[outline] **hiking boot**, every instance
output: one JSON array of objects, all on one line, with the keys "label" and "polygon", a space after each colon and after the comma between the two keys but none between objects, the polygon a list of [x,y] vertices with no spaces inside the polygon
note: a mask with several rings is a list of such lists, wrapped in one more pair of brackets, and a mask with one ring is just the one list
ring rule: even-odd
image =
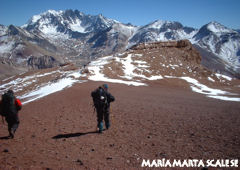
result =
[{"label": "hiking boot", "polygon": [[103,129],[103,122],[100,122],[98,125],[98,132],[101,133],[102,133]]},{"label": "hiking boot", "polygon": [[102,129],[101,131],[97,126],[97,130],[95,130],[99,133],[102,133]]},{"label": "hiking boot", "polygon": [[106,123],[106,129],[109,129],[110,127],[110,123]]},{"label": "hiking boot", "polygon": [[10,131],[10,134],[9,132],[10,138],[12,138],[13,140],[14,136],[16,130],[12,128]]},{"label": "hiking boot", "polygon": [[13,139],[14,138],[14,134],[11,130],[9,133],[9,138]]}]

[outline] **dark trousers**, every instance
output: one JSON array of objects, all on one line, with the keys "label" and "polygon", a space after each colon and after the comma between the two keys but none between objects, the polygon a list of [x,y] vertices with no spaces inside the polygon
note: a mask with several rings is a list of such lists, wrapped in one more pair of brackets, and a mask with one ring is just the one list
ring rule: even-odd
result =
[{"label": "dark trousers", "polygon": [[16,131],[18,127],[20,122],[19,121],[17,114],[16,116],[12,117],[6,117],[6,121],[8,124],[8,128],[9,134],[13,133],[13,135]]},{"label": "dark trousers", "polygon": [[11,123],[8,124],[8,127],[9,135],[12,131],[13,135],[16,131],[19,125],[19,122],[17,122],[13,124]]},{"label": "dark trousers", "polygon": [[110,123],[109,116],[110,112],[109,114],[109,108],[104,109],[104,108],[99,107],[96,109],[97,113],[97,119],[98,125],[97,125],[100,130],[103,130],[103,120],[104,118],[105,125],[107,129],[110,127]]}]

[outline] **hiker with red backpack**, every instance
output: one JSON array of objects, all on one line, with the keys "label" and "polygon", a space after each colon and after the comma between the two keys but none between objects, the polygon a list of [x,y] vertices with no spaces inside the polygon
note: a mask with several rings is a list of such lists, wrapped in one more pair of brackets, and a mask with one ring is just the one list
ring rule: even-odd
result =
[{"label": "hiker with red backpack", "polygon": [[101,133],[102,133],[103,129],[103,118],[105,122],[106,129],[109,129],[110,125],[109,115],[110,113],[110,103],[114,101],[115,100],[114,96],[110,95],[112,94],[108,92],[108,86],[107,84],[103,84],[103,85],[99,87],[91,93],[91,95],[93,100],[94,106],[96,110],[97,114],[97,122],[98,132]]},{"label": "hiker with red backpack", "polygon": [[12,138],[14,138],[14,135],[18,127],[20,122],[19,123],[18,111],[21,110],[22,106],[22,104],[20,100],[16,98],[13,91],[12,90],[8,90],[5,94],[2,95],[2,99],[0,102],[0,115],[3,117],[5,117],[5,119],[8,124],[9,137]]}]

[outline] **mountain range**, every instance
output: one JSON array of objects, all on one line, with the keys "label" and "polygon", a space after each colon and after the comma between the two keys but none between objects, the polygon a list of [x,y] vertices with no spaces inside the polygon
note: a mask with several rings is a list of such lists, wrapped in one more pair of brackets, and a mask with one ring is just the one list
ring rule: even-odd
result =
[{"label": "mountain range", "polygon": [[211,22],[203,26],[199,29],[183,26],[180,22],[175,22],[158,20],[143,26],[136,26],[129,24],[124,24],[115,20],[106,18],[100,14],[95,16],[91,15],[87,15],[77,10],[55,11],[51,9],[41,14],[33,16],[26,24],[20,27],[12,25],[8,26],[0,25],[0,70],[1,74],[6,76],[34,69],[48,68],[67,63],[72,62],[78,65],[86,65],[91,61],[100,57],[119,53],[123,52],[135,45],[143,43],[151,43],[161,41],[171,41],[188,39],[200,53],[202,57],[201,64],[211,70],[239,78],[240,76],[240,35],[239,30],[235,30],[228,28],[217,22]]}]

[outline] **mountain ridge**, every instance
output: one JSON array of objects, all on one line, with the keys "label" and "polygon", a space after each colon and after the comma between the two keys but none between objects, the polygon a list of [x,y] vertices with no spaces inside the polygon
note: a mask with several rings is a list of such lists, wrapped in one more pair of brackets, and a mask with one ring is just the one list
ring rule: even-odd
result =
[{"label": "mountain ridge", "polygon": [[[62,63],[67,62],[72,62],[83,65],[99,57],[123,52],[124,51],[134,45],[141,43],[175,40],[180,40],[187,39],[201,50],[214,55],[205,55],[208,53],[201,53],[207,58],[216,57],[228,65],[219,70],[224,70],[227,74],[232,75],[239,74],[240,70],[240,34],[236,31],[228,28],[216,22],[211,22],[203,26],[199,29],[185,26],[178,22],[157,20],[143,26],[136,26],[121,23],[115,20],[106,18],[102,15],[87,15],[77,10],[71,10],[61,11],[49,10],[38,15],[34,15],[25,25],[18,27],[11,25],[9,27],[3,26],[0,27],[0,49],[3,49],[0,54],[1,57],[10,60],[9,58],[16,58],[21,62],[23,57],[25,60],[31,56],[39,57],[44,56],[51,56]],[[16,52],[16,47],[24,41],[28,41],[21,47],[27,49],[30,46],[38,49],[38,53],[29,54],[19,47],[18,52]],[[216,70],[215,65],[208,64],[210,70]],[[26,66],[28,62],[23,62],[22,65]],[[17,38],[17,41],[12,40]],[[16,55],[21,53],[21,56]]]}]

